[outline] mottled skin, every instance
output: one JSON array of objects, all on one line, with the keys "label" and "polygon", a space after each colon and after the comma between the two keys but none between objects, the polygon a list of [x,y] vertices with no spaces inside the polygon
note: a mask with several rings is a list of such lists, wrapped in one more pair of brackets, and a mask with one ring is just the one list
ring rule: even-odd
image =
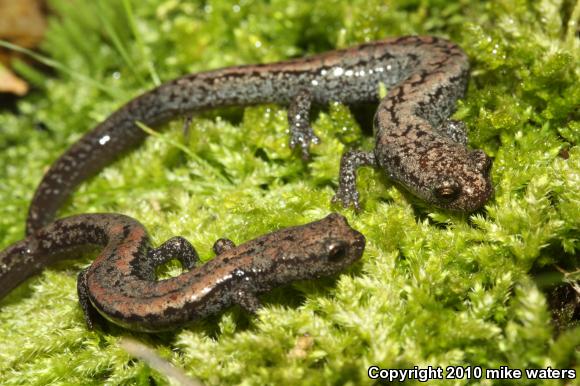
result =
[{"label": "mottled skin", "polygon": [[464,95],[468,74],[468,60],[461,49],[449,41],[432,37],[404,37],[363,44],[349,49],[333,51],[310,57],[269,64],[233,67],[188,75],[168,82],[131,100],[69,148],[48,170],[37,189],[29,209],[27,235],[52,221],[57,211],[78,184],[113,161],[117,155],[139,144],[147,134],[134,123],[138,120],[149,126],[157,126],[175,117],[222,106],[249,105],[270,102],[288,105],[292,147],[300,146],[304,158],[308,158],[310,143],[318,141],[310,126],[309,112],[312,103],[323,104],[334,101],[350,104],[378,102],[380,83],[389,88],[388,95],[381,100],[375,117],[376,145],[372,153],[351,152],[343,158],[337,200],[359,207],[355,183],[357,166],[368,164],[382,168],[386,174],[420,197],[437,206],[462,211],[472,211],[482,206],[491,195],[492,189],[488,174],[490,159],[481,151],[472,152],[465,148],[465,133],[460,125],[450,124],[447,118],[453,111],[457,99]]},{"label": "mottled skin", "polygon": [[[27,277],[40,271],[44,266],[60,259],[73,248],[94,245],[103,247],[91,266],[79,274],[78,285],[79,300],[90,329],[99,315],[117,324],[133,330],[150,332],[172,329],[219,312],[235,303],[253,313],[261,306],[256,295],[296,280],[310,279],[337,274],[360,258],[364,250],[365,237],[349,226],[345,218],[338,214],[331,214],[321,220],[299,226],[282,229],[251,240],[237,247],[229,239],[219,239],[213,246],[218,256],[196,268],[199,259],[195,250],[184,238],[174,237],[157,248],[151,248],[147,230],[137,221],[121,214],[84,214],[58,220],[0,252],[0,299]],[[173,258],[179,260],[186,271],[178,276],[163,280],[156,280],[155,268]]]},{"label": "mottled skin", "polygon": [[464,52],[453,43],[433,38],[407,38],[413,45],[401,45],[401,50],[411,63],[412,71],[404,80],[390,89],[387,95],[379,104],[374,120],[376,142],[373,152],[350,151],[342,157],[339,188],[334,199],[346,204],[353,203],[356,209],[360,209],[356,184],[356,169],[364,165],[379,167],[391,178],[417,196],[434,205],[445,209],[469,212],[479,209],[489,198],[493,191],[489,174],[492,160],[481,150],[470,151],[466,147],[467,141],[464,123],[447,119],[455,109],[455,102],[464,95],[468,76],[468,61]]}]

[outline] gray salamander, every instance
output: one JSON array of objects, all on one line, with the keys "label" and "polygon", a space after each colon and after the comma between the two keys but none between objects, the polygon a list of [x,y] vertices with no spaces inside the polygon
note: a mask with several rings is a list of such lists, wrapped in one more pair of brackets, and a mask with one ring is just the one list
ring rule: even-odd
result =
[{"label": "gray salamander", "polygon": [[[278,230],[237,246],[227,239],[220,239],[214,244],[215,258],[196,268],[199,259],[195,250],[188,241],[181,237],[173,237],[157,248],[152,248],[146,229],[136,220],[120,214],[82,214],[58,220],[0,252],[0,299],[26,278],[39,272],[43,267],[60,259],[73,249],[90,245],[102,246],[102,250],[92,264],[79,274],[78,283],[79,300],[90,329],[99,315],[117,324],[133,330],[151,332],[172,329],[216,313],[234,303],[253,313],[261,306],[256,295],[293,281],[335,275],[362,257],[365,244],[364,236],[350,227],[344,216],[334,213],[322,219],[304,225]],[[172,279],[156,280],[155,268],[173,258],[179,260],[186,271]]]},{"label": "gray salamander", "polygon": [[464,52],[455,44],[440,38],[410,36],[367,43],[347,49],[332,51],[314,56],[269,64],[232,67],[188,75],[165,83],[131,100],[70,147],[47,171],[37,189],[29,209],[26,230],[30,234],[51,222],[60,207],[76,186],[114,160],[118,154],[139,144],[147,134],[135,124],[140,121],[149,126],[157,126],[175,117],[222,106],[249,105],[269,102],[287,105],[292,147],[300,147],[304,158],[308,158],[310,144],[318,141],[311,128],[309,114],[312,103],[324,104],[334,101],[350,104],[379,101],[379,84],[384,84],[389,90],[387,96],[380,101],[374,120],[376,141],[374,150],[367,153],[359,151],[348,152],[342,157],[339,184],[335,199],[359,209],[359,196],[355,185],[357,167],[367,165],[380,168],[391,178],[419,197],[438,207],[467,212],[480,208],[493,193],[489,173],[491,161],[483,151],[466,149],[466,133],[462,123],[447,119],[454,111],[457,98],[464,97],[468,76],[468,60]]}]

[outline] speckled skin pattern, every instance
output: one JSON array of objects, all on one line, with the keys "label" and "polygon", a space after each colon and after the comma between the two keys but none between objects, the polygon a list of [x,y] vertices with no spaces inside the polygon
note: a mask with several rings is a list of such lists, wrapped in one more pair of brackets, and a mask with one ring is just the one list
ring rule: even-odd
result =
[{"label": "speckled skin pattern", "polygon": [[463,51],[453,43],[439,38],[412,36],[367,43],[348,49],[333,51],[310,57],[269,64],[233,67],[188,75],[168,82],[131,100],[74,144],[50,167],[37,189],[29,209],[26,230],[30,234],[53,220],[57,211],[78,184],[113,161],[117,155],[139,144],[147,134],[134,123],[138,120],[149,126],[157,126],[175,117],[218,107],[272,102],[288,105],[292,147],[299,146],[305,159],[309,157],[309,144],[318,141],[310,126],[309,112],[312,103],[321,104],[337,101],[347,104],[379,102],[379,85],[384,84],[389,90],[387,96],[380,101],[375,118],[376,144],[373,153],[350,152],[342,162],[339,186],[335,200],[360,208],[355,183],[357,166],[368,165],[378,167],[414,194],[439,207],[462,211],[472,211],[481,207],[493,193],[489,176],[490,159],[480,150],[470,151],[465,147],[466,139],[462,125],[446,119],[454,110],[456,100],[464,95],[468,76],[468,60]]},{"label": "speckled skin pattern", "polygon": [[[132,330],[151,332],[173,329],[219,312],[236,303],[247,311],[254,312],[261,306],[257,295],[293,281],[335,275],[362,257],[365,245],[365,237],[350,227],[343,215],[333,213],[323,219],[303,225],[279,230],[254,239],[236,247],[229,239],[219,239],[214,245],[217,256],[197,268],[198,254],[188,241],[180,237],[174,237],[157,248],[152,248],[146,229],[136,220],[120,214],[84,214],[58,220],[0,252],[0,299],[27,277],[40,271],[44,266],[60,259],[73,249],[90,245],[101,246],[101,251],[90,267],[80,273],[78,280],[78,294],[89,328],[101,317]],[[163,280],[156,280],[154,268],[174,258],[180,261],[185,271],[181,275]]]}]

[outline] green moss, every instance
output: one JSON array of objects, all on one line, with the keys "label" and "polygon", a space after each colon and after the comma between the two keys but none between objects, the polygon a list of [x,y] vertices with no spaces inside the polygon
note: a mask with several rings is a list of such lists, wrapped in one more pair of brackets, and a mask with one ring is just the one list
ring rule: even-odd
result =
[{"label": "green moss", "polygon": [[264,297],[265,307],[253,318],[233,309],[185,330],[153,336],[133,334],[116,327],[88,333],[75,297],[76,273],[90,258],[62,264],[29,281],[4,300],[0,312],[0,375],[1,384],[134,384],[167,383],[163,376],[125,354],[116,343],[120,336],[133,335],[158,349],[160,354],[207,384],[340,384],[367,383],[366,369],[373,364],[388,368],[460,365],[573,368],[579,369],[579,330],[573,328],[555,338],[546,301],[534,274],[554,264],[574,270],[580,246],[579,64],[580,48],[576,30],[580,17],[580,2],[501,0],[488,2],[424,0],[296,2],[246,0],[233,5],[229,1],[185,2],[166,0],[76,2],[51,0],[50,5],[62,15],[52,19],[43,50],[59,65],[58,77],[44,77],[22,65],[17,66],[38,89],[18,103],[18,114],[0,112],[0,246],[22,238],[27,206],[45,167],[81,135],[141,91],[181,74],[229,65],[280,60],[388,36],[417,33],[450,37],[465,49],[473,64],[468,96],[461,102],[456,117],[467,121],[470,143],[494,156],[493,178],[496,194],[482,213],[462,217],[432,209],[406,194],[374,170],[361,170],[359,185],[365,208],[359,215],[329,205],[337,182],[339,156],[347,147],[372,147],[347,107],[333,103],[316,117],[313,127],[323,142],[313,148],[313,161],[306,164],[288,149],[286,109],[273,105],[217,111],[194,117],[188,137],[183,136],[182,121],[176,120],[93,179],[82,185],[63,209],[61,215],[101,211],[121,212],[142,220],[157,244],[179,233],[193,242],[204,260],[210,259],[213,240],[227,236],[239,243],[269,231],[323,217],[332,210],[340,210],[369,240],[363,261],[337,278],[294,284]]}]

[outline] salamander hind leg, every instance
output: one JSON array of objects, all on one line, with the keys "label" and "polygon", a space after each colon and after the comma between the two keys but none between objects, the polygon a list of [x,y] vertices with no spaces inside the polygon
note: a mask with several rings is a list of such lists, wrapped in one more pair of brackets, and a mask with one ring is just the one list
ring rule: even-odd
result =
[{"label": "salamander hind leg", "polygon": [[223,253],[228,250],[235,248],[235,244],[232,240],[225,238],[221,238],[217,240],[216,240],[213,246],[213,250],[216,255],[219,255]]},{"label": "salamander hind leg", "polygon": [[177,259],[185,270],[189,270],[195,267],[199,261],[199,257],[197,252],[190,242],[184,238],[179,236],[176,236],[166,241],[157,248],[150,249],[148,258],[152,260],[153,268],[163,264],[173,259]]},{"label": "salamander hind leg", "polygon": [[339,178],[339,185],[336,193],[331,202],[341,202],[344,208],[353,205],[356,211],[360,211],[359,194],[356,187],[356,172],[359,167],[364,166],[369,166],[376,167],[376,159],[373,152],[353,151],[351,150],[344,154],[341,159]]},{"label": "salamander hind leg", "polygon": [[316,144],[320,142],[319,138],[315,135],[310,122],[310,111],[312,103],[312,96],[309,90],[305,89],[302,89],[295,95],[288,108],[288,119],[291,138],[290,142],[290,146],[293,150],[299,145],[302,153],[302,157],[305,161],[310,158],[309,146],[312,143]]}]

